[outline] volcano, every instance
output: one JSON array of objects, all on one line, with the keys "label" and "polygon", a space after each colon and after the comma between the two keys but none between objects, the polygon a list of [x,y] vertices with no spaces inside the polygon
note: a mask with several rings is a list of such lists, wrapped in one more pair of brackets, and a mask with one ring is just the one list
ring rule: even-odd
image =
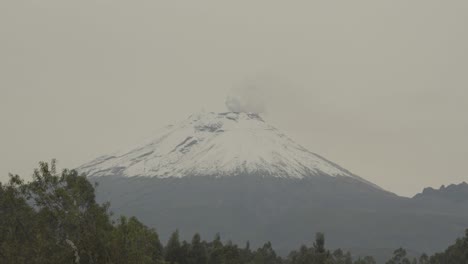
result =
[{"label": "volcano", "polygon": [[138,176],[163,178],[176,177],[176,178],[202,176],[225,177],[244,175],[298,179],[311,178],[319,176],[344,177],[367,184],[375,188],[380,188],[299,145],[274,127],[265,122],[258,114],[228,112],[230,113],[209,113],[193,115],[177,126],[169,126],[166,130],[147,143],[128,151],[122,151],[113,155],[101,157],[80,167],[79,170],[90,176],[113,176],[134,177]]},{"label": "volcano", "polygon": [[434,208],[421,200],[400,197],[360,177],[319,155],[308,150],[268,123],[259,114],[229,112],[225,113],[202,113],[193,115],[176,125],[168,126],[160,133],[141,145],[98,158],[79,167],[78,171],[87,175],[90,180],[98,182],[97,197],[100,202],[110,201],[116,214],[135,215],[146,224],[156,228],[164,240],[177,228],[187,240],[197,231],[208,240],[217,233],[238,243],[249,241],[255,246],[270,240],[279,251],[285,253],[294,248],[312,242],[315,232],[325,232],[329,247],[349,249],[367,255],[385,255],[402,246],[415,252],[431,253],[444,248],[451,243],[456,236],[462,233],[468,222],[468,213],[447,206]]}]

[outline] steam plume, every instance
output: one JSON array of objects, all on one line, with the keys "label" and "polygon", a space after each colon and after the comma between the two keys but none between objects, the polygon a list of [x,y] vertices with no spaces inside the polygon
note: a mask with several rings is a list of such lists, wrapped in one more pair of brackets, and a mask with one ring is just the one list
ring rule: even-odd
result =
[{"label": "steam plume", "polygon": [[251,80],[246,82],[241,87],[231,89],[227,96],[225,104],[228,110],[232,112],[236,112],[255,113],[257,114],[264,113],[266,109],[265,102],[265,94],[261,85],[254,81]]}]

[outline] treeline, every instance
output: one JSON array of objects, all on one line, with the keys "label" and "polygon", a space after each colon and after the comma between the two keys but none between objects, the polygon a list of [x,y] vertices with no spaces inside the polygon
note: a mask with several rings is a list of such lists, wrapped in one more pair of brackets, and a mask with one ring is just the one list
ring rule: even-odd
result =
[{"label": "treeline", "polygon": [[[298,250],[292,252],[285,258],[278,256],[269,242],[257,249],[251,249],[249,243],[239,246],[229,242],[223,243],[218,234],[212,241],[203,241],[198,233],[189,241],[180,241],[178,230],[174,232],[165,246],[161,243],[156,231],[145,226],[134,217],[129,218],[121,217],[115,220],[109,210],[109,204],[97,204],[95,198],[95,187],[83,176],[72,170],[65,170],[58,174],[56,170],[55,161],[51,164],[40,162],[40,168],[35,170],[32,182],[26,183],[17,175],[11,175],[8,183],[4,184],[0,183],[0,263],[24,264],[47,263],[75,263],[90,264],[94,263],[177,264],[369,264],[376,263],[372,256],[353,260],[350,253],[339,249],[331,252],[325,248],[325,238],[323,234],[318,233],[311,247],[303,246]],[[452,264],[468,263],[468,230],[465,238],[457,240],[455,244],[442,253],[429,257],[424,255],[417,259],[409,260],[404,249],[397,249],[393,257],[387,264]]]}]

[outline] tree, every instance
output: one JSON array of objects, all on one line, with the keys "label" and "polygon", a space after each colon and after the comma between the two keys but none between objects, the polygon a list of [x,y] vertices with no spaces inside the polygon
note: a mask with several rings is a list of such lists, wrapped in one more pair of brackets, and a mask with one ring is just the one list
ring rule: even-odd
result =
[{"label": "tree", "polygon": [[217,264],[222,263],[223,259],[223,246],[220,235],[218,232],[215,236],[214,240],[209,244],[209,247],[208,252],[209,250],[208,263],[211,264]]},{"label": "tree", "polygon": [[179,237],[179,231],[177,230],[173,232],[166,246],[165,251],[165,260],[170,263],[176,263],[181,264],[180,259],[181,251],[182,251],[180,242]]},{"label": "tree", "polygon": [[385,263],[387,264],[411,264],[410,260],[406,257],[407,255],[407,253],[405,249],[401,248],[398,249],[394,251],[394,256],[390,260]]},{"label": "tree", "polygon": [[126,217],[122,216],[119,220],[117,225],[114,230],[113,235],[113,259],[115,263],[139,263],[144,264],[157,263],[162,261],[162,247],[157,234],[154,230],[145,226],[134,217],[127,219]]},{"label": "tree", "polygon": [[241,254],[240,258],[242,263],[247,263],[253,258],[251,249],[250,248],[250,243],[251,242],[247,241],[245,247],[241,250],[240,254]]},{"label": "tree", "polygon": [[[325,237],[323,233],[317,233],[315,241],[311,248],[307,248],[305,245],[301,246],[300,250],[291,252],[288,258],[288,262],[292,264],[335,264],[334,256],[325,248]],[[339,250],[335,251],[336,257],[340,259],[341,263],[352,264],[351,256],[347,257],[348,254],[343,255],[343,251]]]},{"label": "tree", "polygon": [[191,264],[206,264],[208,260],[206,249],[204,243],[202,243],[200,235],[198,233],[193,236],[189,250],[188,257],[188,263]]},{"label": "tree", "polygon": [[235,245],[231,242],[229,242],[221,248],[219,252],[216,256],[220,262],[217,263],[224,264],[234,264],[241,263],[241,255],[240,250],[237,245]]},{"label": "tree", "polygon": [[436,254],[430,257],[429,263],[434,264],[448,264],[467,263],[468,259],[468,228],[465,232],[465,237],[457,239],[455,243],[447,248],[444,252]]},{"label": "tree", "polygon": [[86,177],[73,170],[65,170],[57,174],[55,159],[50,164],[43,162],[39,163],[39,168],[34,171],[33,178],[30,183],[26,183],[18,176],[10,175],[10,181],[5,185],[0,183],[0,263],[78,263],[82,264],[95,263],[161,263],[160,258],[162,249],[156,232],[140,223],[136,218],[122,218],[117,226],[113,226],[107,204],[99,205],[95,199],[95,186],[88,181]]},{"label": "tree", "polygon": [[25,186],[26,198],[33,203],[33,207],[37,210],[36,220],[41,228],[40,234],[43,241],[38,248],[39,255],[51,255],[53,259],[47,258],[48,262],[64,263],[73,258],[76,263],[104,263],[109,261],[109,252],[108,241],[111,235],[112,227],[109,217],[107,204],[103,205],[96,204],[94,187],[84,176],[80,176],[75,170],[64,170],[60,175],[56,171],[56,163],[54,159],[50,165],[44,162],[40,162],[40,168],[34,171],[32,182]]},{"label": "tree", "polygon": [[325,247],[325,237],[323,233],[316,233],[316,236],[315,241],[313,245],[314,249],[316,253],[321,254],[326,252]]},{"label": "tree", "polygon": [[323,233],[317,233],[316,236],[315,241],[313,245],[314,253],[314,262],[312,263],[322,264],[327,263],[331,263],[332,259],[329,251],[325,249],[325,237]]},{"label": "tree", "polygon": [[35,249],[41,242],[38,237],[33,233],[36,229],[36,221],[34,221],[36,213],[28,203],[24,196],[24,182],[20,179],[18,175],[10,175],[10,181],[5,185],[0,184],[0,263],[38,263],[34,257],[36,254]]},{"label": "tree", "polygon": [[253,259],[253,263],[258,264],[279,264],[282,262],[281,259],[276,254],[272,247],[272,245],[269,241],[260,248],[255,252],[254,251]]}]

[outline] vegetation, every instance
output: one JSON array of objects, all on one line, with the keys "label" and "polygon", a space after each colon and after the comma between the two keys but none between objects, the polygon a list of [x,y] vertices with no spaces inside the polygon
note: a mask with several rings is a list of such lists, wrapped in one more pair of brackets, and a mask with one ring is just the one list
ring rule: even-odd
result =
[{"label": "vegetation", "polygon": [[[223,243],[219,235],[209,242],[202,240],[199,234],[195,234],[190,242],[180,241],[179,232],[175,231],[165,246],[162,245],[156,231],[147,227],[134,217],[121,217],[114,221],[108,204],[96,204],[94,186],[83,176],[78,175],[74,170],[57,173],[54,160],[51,164],[40,162],[40,168],[35,170],[32,181],[26,184],[18,175],[11,175],[8,183],[4,184],[0,183],[0,263],[30,264],[41,263],[107,263],[202,264],[373,264],[377,263],[371,256],[353,260],[350,253],[339,249],[331,252],[325,248],[325,234],[318,233],[311,247],[303,246],[298,250],[292,252],[285,258],[277,256],[270,241],[253,251],[248,242],[242,248],[230,242]],[[409,260],[404,249],[397,249],[387,264],[452,264],[468,263],[468,230],[466,236],[458,240],[444,252],[430,257],[423,255],[418,259]]]},{"label": "vegetation", "polygon": [[[438,263],[449,264],[468,263],[468,230],[465,231],[465,237],[457,239],[454,245],[450,246],[442,253],[438,253],[431,257],[428,263]],[[419,262],[422,263],[424,262]]]}]

